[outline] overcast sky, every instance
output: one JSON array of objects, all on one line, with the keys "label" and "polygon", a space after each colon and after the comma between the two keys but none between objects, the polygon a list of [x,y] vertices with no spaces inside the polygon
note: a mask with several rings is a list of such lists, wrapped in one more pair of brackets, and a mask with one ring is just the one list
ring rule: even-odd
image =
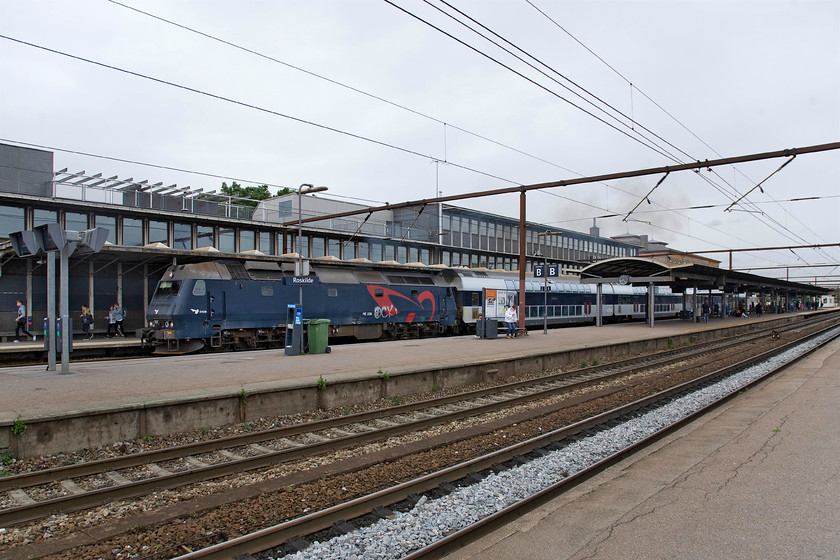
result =
[{"label": "overcast sky", "polygon": [[[392,0],[405,12],[382,0],[176,1],[126,2],[171,24],[106,0],[54,1],[0,0],[0,35],[181,86],[176,87],[0,38],[0,136],[1,140],[55,148],[55,168],[217,190],[223,179],[61,152],[67,150],[238,179],[243,183],[296,187],[303,183],[329,186],[325,196],[376,204],[503,188],[840,141],[840,4],[837,0],[649,1],[450,0],[475,23],[436,0]],[[596,216],[601,235],[646,234],[680,251],[840,243],[840,150],[799,156],[730,211],[724,209],[781,166],[785,158],[670,175],[628,219],[621,220],[661,179],[661,175],[528,193],[527,219],[587,233]],[[735,255],[734,267],[839,263],[840,248]],[[541,62],[542,75],[444,14],[497,33],[510,51],[520,48]],[[515,194],[457,204],[517,218],[519,196]],[[790,277],[840,275],[840,267],[791,270]],[[786,270],[754,270],[759,274],[784,277]]]}]

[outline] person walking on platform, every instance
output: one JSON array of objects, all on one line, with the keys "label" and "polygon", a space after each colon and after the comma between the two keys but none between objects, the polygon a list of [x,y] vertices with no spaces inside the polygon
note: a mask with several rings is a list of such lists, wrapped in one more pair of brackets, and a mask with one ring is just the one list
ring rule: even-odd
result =
[{"label": "person walking on platform", "polygon": [[708,301],[704,301],[702,305],[702,314],[704,322],[704,323],[708,323],[710,307]]},{"label": "person walking on platform", "polygon": [[518,316],[516,308],[513,304],[505,312],[505,321],[507,324],[507,338],[516,338],[516,328],[518,320]]},{"label": "person walking on platform", "polygon": [[16,300],[17,310],[15,337],[14,343],[20,343],[19,336],[21,331],[29,337],[31,337],[32,341],[36,341],[36,336],[32,334],[27,330],[26,325],[27,321],[26,308],[21,300]]},{"label": "person walking on platform", "polygon": [[107,331],[105,337],[110,339],[112,330],[116,331],[116,323],[114,310],[115,306],[111,305],[109,309],[108,315],[105,316],[106,319],[108,319],[108,326]]},{"label": "person walking on platform", "polygon": [[115,326],[115,333],[117,337],[124,337],[123,324],[125,314],[122,308],[119,303],[115,303],[113,307],[114,318]]},{"label": "person walking on platform", "polygon": [[84,338],[85,340],[89,340],[93,338],[93,335],[90,330],[93,319],[92,315],[88,307],[82,305],[82,309],[80,317],[82,319],[82,323]]}]

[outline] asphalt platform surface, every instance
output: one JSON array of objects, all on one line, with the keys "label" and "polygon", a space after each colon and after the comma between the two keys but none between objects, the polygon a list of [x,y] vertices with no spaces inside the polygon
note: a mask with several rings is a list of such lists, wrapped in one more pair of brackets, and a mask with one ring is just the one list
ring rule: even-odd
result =
[{"label": "asphalt platform surface", "polygon": [[840,558],[840,339],[649,447],[611,467],[558,498],[448,556],[445,560],[599,560],[748,559],[775,560]]}]

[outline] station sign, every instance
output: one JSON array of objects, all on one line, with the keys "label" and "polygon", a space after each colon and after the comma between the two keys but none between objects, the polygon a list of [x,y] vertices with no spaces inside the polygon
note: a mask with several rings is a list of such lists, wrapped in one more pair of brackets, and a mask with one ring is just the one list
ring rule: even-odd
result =
[{"label": "station sign", "polygon": [[560,268],[561,268],[559,264],[550,264],[546,265],[538,265],[534,266],[534,278],[559,277],[560,275]]},{"label": "station sign", "polygon": [[320,279],[318,277],[304,276],[292,276],[283,278],[284,284],[291,285],[305,285],[316,284],[320,283]]}]

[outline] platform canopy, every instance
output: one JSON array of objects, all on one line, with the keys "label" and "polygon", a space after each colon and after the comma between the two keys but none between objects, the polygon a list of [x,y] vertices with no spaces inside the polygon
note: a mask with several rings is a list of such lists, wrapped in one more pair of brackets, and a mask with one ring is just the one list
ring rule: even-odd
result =
[{"label": "platform canopy", "polygon": [[595,284],[608,283],[631,285],[665,284],[670,286],[674,293],[684,293],[687,287],[700,290],[717,289],[728,293],[743,292],[764,292],[768,291],[791,292],[807,295],[829,294],[831,290],[807,284],[793,282],[713,267],[694,263],[680,264],[670,264],[659,260],[632,257],[609,259],[595,263],[580,271],[581,283]]}]

